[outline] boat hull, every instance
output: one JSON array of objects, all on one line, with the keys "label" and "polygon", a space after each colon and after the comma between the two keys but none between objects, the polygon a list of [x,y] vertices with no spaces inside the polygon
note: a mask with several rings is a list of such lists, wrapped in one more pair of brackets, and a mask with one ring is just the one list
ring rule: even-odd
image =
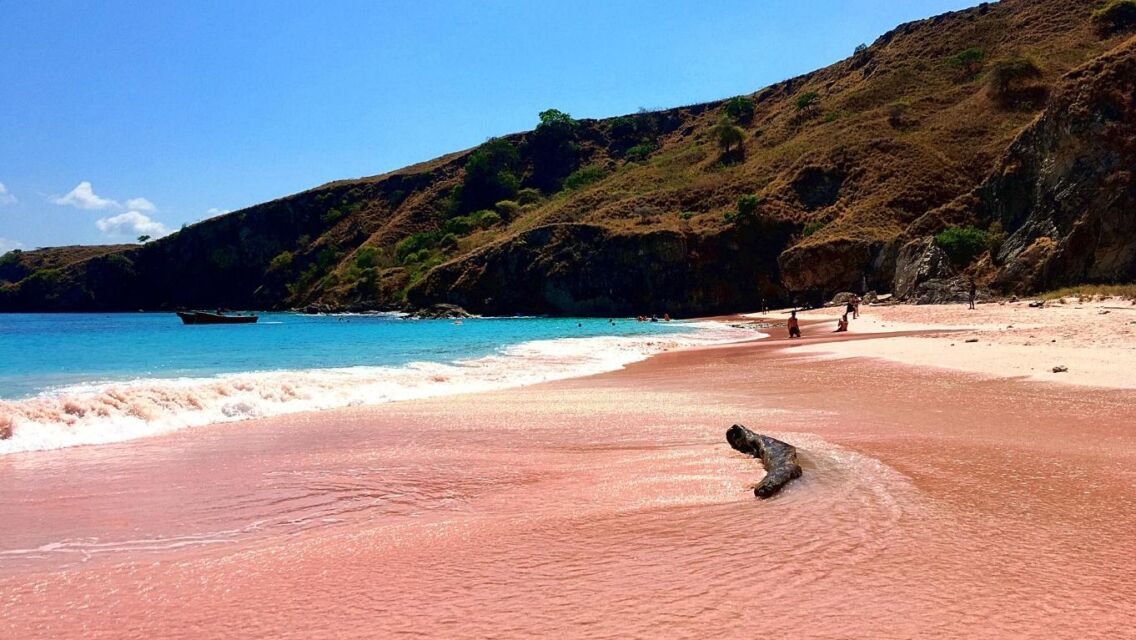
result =
[{"label": "boat hull", "polygon": [[177,314],[184,324],[189,325],[232,324],[251,324],[257,322],[258,316],[253,315],[247,316],[232,316],[220,314],[203,312],[177,312]]}]

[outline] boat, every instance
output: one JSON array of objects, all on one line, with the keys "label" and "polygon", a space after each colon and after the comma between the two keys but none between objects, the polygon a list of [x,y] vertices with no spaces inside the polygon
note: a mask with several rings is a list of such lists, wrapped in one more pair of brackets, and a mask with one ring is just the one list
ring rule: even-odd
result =
[{"label": "boat", "polygon": [[259,316],[253,315],[229,315],[218,312],[188,311],[178,311],[177,314],[185,325],[224,324],[248,324],[257,322]]}]

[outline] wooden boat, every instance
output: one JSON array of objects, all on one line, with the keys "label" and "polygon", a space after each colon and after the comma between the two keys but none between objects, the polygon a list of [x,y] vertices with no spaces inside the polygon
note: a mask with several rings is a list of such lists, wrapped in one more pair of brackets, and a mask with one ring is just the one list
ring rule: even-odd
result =
[{"label": "wooden boat", "polygon": [[219,313],[196,311],[179,311],[177,314],[185,325],[224,324],[248,324],[257,322],[259,316],[253,315],[228,315]]}]

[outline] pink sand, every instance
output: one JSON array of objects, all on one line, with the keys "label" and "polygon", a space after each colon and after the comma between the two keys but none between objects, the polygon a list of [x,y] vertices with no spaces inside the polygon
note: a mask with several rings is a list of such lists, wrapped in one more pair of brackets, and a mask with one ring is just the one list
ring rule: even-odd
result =
[{"label": "pink sand", "polygon": [[[533,638],[745,638],[783,636],[822,638],[1111,638],[1131,636],[1136,624],[1136,507],[1136,393],[1039,384],[860,360],[823,361],[773,340],[760,344],[665,354],[615,373],[513,390],[199,428],[134,442],[0,457],[0,638]],[[735,421],[800,446],[806,475],[773,500],[757,502],[747,488],[761,476],[760,464],[727,448],[723,433]]]}]

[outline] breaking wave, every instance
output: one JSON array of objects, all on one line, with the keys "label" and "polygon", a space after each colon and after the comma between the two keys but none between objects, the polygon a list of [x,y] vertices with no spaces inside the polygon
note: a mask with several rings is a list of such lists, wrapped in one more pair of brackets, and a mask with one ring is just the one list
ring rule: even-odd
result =
[{"label": "breaking wave", "polygon": [[691,323],[692,333],[642,336],[610,336],[531,341],[503,348],[493,356],[448,363],[418,362],[396,367],[357,367],[238,373],[205,378],[141,379],[128,382],[70,386],[25,399],[0,401],[0,455],[5,454],[114,442],[155,435],[189,427],[300,412],[508,388],[611,371],[672,349],[757,339],[765,335],[716,323]]}]

